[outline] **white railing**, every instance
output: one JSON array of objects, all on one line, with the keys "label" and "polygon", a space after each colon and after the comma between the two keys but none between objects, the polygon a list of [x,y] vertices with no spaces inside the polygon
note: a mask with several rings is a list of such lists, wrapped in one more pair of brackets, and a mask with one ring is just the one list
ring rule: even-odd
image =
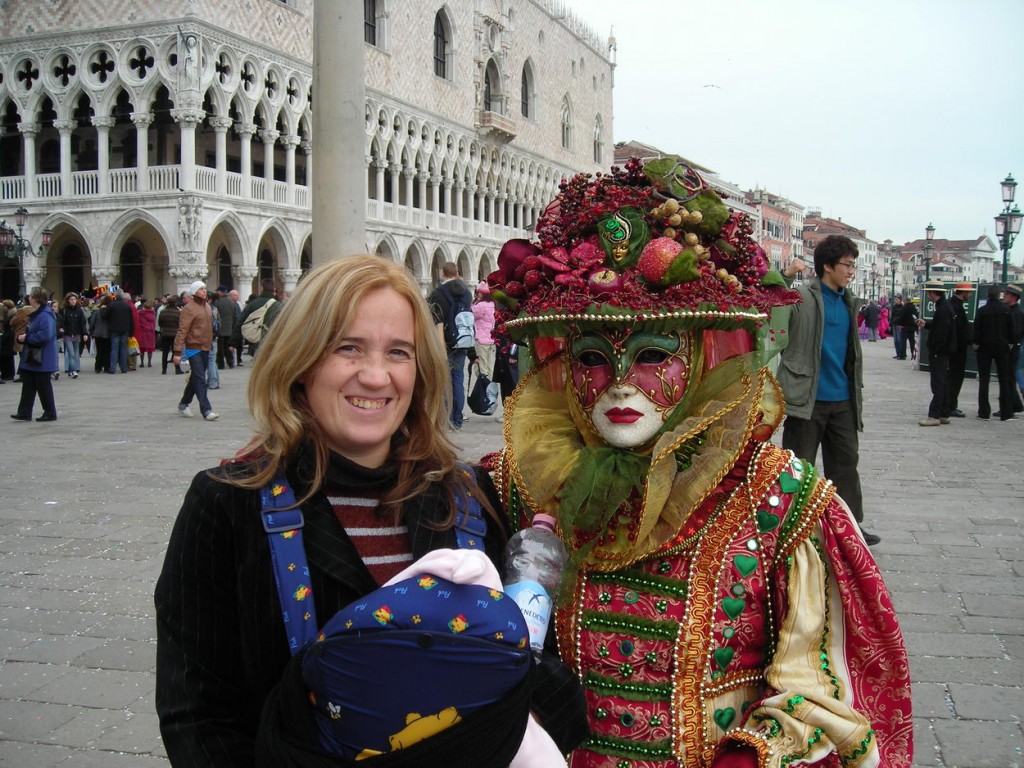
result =
[{"label": "white railing", "polygon": [[99,193],[99,175],[97,171],[80,171],[72,173],[72,187],[74,196],[93,196]]},{"label": "white railing", "polygon": [[240,173],[227,172],[227,178],[226,191],[229,196],[238,197],[242,197],[242,177]]},{"label": "white railing", "polygon": [[284,204],[288,202],[288,188],[285,182],[274,181],[272,184],[272,201],[276,203]]},{"label": "white railing", "polygon": [[21,176],[15,177],[0,177],[0,199],[7,200],[12,200],[23,199],[26,197],[25,192],[25,177]]},{"label": "white railing", "polygon": [[57,174],[42,174],[36,176],[37,198],[53,198],[61,196],[61,178],[59,173]]},{"label": "white railing", "polygon": [[304,186],[295,186],[295,205],[302,208],[309,208],[311,204],[309,188]]},{"label": "white railing", "polygon": [[179,176],[180,167],[176,165],[171,166],[157,166],[148,168],[149,172],[150,191],[158,191],[163,192],[174,191],[178,191],[180,187]]},{"label": "white railing", "polygon": [[251,178],[251,197],[256,200],[264,200],[265,179],[261,178]]},{"label": "white railing", "polygon": [[196,178],[195,179],[195,186],[197,191],[213,193],[217,192],[217,184],[216,169],[205,167],[195,167]]},{"label": "white railing", "polygon": [[116,194],[135,193],[137,190],[137,169],[133,168],[125,168],[121,169],[114,169],[109,172],[110,190],[111,194]]}]

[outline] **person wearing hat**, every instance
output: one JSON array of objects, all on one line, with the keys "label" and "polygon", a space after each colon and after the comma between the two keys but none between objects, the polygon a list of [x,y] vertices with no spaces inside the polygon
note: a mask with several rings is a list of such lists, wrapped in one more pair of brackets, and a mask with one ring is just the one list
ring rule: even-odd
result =
[{"label": "person wearing hat", "polygon": [[975,289],[974,283],[960,282],[955,285],[952,296],[948,301],[953,312],[956,331],[956,346],[950,357],[949,373],[947,385],[948,409],[951,417],[962,418],[966,415],[958,406],[958,400],[965,376],[967,360],[967,352],[971,342],[971,335],[966,305]]},{"label": "person wearing hat", "polygon": [[978,418],[989,420],[991,412],[989,397],[989,387],[992,363],[995,363],[998,381],[999,419],[1004,420],[1013,419],[1014,385],[1009,355],[1013,333],[1013,325],[1008,307],[1000,301],[1000,289],[996,286],[989,286],[987,303],[977,309],[973,330],[973,339],[977,352],[979,392],[978,399]]},{"label": "person wearing hat", "polygon": [[950,423],[949,398],[948,388],[950,359],[957,346],[955,317],[952,308],[946,298],[946,286],[941,280],[930,280],[923,285],[927,299],[934,303],[934,311],[931,320],[918,320],[919,327],[929,331],[927,341],[930,382],[932,398],[929,404],[927,417],[919,421],[919,426],[936,426]]},{"label": "person wearing hat", "polygon": [[514,240],[505,243],[489,281],[498,311],[499,332],[528,347],[534,364],[505,405],[504,448],[492,461],[498,489],[513,521],[525,526],[538,512],[554,516],[569,553],[554,628],[561,659],[577,673],[586,690],[590,737],[570,755],[571,767],[769,766],[789,756],[808,766],[831,766],[853,754],[870,765],[909,766],[913,754],[907,657],[888,592],[850,510],[810,463],[770,441],[784,414],[783,394],[767,363],[787,338],[785,313],[797,300],[754,241],[749,216],[731,210],[680,157],[663,157],[643,165],[637,158],[592,179],[582,174],[562,183],[560,194],[538,219],[537,242]]},{"label": "person wearing hat", "polygon": [[1021,347],[1024,342],[1024,307],[1019,303],[1024,288],[1018,284],[1009,284],[1003,292],[1003,301],[1010,309],[1011,320],[1013,324],[1012,344],[1009,355],[1009,363],[1015,377],[1017,386],[1014,392],[1014,413],[1024,412],[1024,403],[1021,398],[1024,394],[1024,358],[1021,354]]},{"label": "person wearing hat", "polygon": [[212,410],[207,393],[207,376],[213,339],[213,324],[212,311],[207,300],[207,289],[204,282],[197,280],[190,285],[188,293],[193,299],[180,310],[178,330],[174,342],[174,354],[171,361],[176,368],[184,358],[190,365],[189,377],[178,405],[179,413],[185,417],[193,417],[190,406],[193,398],[197,399],[203,420],[214,421],[220,416]]}]

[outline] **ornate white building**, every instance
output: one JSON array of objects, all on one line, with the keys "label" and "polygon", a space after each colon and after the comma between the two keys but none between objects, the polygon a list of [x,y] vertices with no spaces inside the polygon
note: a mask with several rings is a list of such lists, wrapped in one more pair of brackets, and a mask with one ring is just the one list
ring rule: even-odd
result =
[{"label": "ornate white building", "polygon": [[[310,189],[317,158],[312,139],[312,0],[25,0],[6,4],[0,17],[0,218],[12,226],[16,209],[28,210],[22,235],[39,255],[45,230],[53,241],[41,256],[22,259],[27,286],[41,284],[55,295],[113,282],[150,297],[181,290],[197,277],[238,288],[244,299],[268,275],[289,291],[313,259]],[[525,236],[564,178],[612,165],[613,40],[602,41],[557,0],[364,1],[366,249],[407,265],[427,290],[444,261],[457,261],[467,281],[495,269],[499,246],[510,237]],[[0,297],[13,297],[18,291],[19,261],[0,259]]]}]

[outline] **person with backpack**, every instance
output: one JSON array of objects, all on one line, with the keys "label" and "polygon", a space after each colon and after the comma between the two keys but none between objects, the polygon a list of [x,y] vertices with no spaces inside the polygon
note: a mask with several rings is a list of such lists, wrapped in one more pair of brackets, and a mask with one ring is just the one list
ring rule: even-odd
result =
[{"label": "person with backpack", "polygon": [[431,294],[428,300],[435,322],[442,331],[447,353],[450,372],[452,394],[450,428],[454,431],[461,430],[463,423],[463,409],[466,403],[465,390],[465,375],[468,350],[474,346],[475,330],[475,318],[472,311],[470,294],[459,274],[457,265],[451,261],[442,265],[440,285]]},{"label": "person with backpack", "polygon": [[[379,752],[367,765],[506,767],[531,734],[533,747],[546,740],[558,759],[586,736],[582,688],[551,647],[531,662],[528,647],[516,648],[524,678],[505,696],[440,722],[450,707],[374,684],[329,685],[335,673],[378,677],[383,670],[363,656],[333,666],[336,654],[389,642],[401,656],[386,654],[389,671],[403,674],[424,693],[454,676],[466,693],[486,702],[506,675],[479,652],[504,656],[510,651],[504,637],[479,637],[472,604],[461,603],[432,577],[468,586],[455,562],[500,570],[509,532],[487,471],[462,465],[447,435],[446,359],[429,310],[412,275],[400,265],[369,255],[333,260],[312,270],[299,285],[255,357],[248,390],[255,435],[236,457],[194,476],[176,520],[155,590],[157,638],[155,704],[170,765],[193,768],[325,766],[354,764],[332,756],[336,746]],[[420,581],[386,598],[392,609],[361,611],[359,606],[383,598],[382,587],[419,569]],[[333,629],[349,608],[374,625],[361,639]],[[434,649],[463,666],[464,675],[433,676]],[[440,635],[427,629],[429,608],[440,601],[452,606]],[[385,724],[402,749],[372,740],[366,719]],[[521,754],[517,764],[537,768],[553,765]],[[509,607],[498,590],[484,601]],[[407,729],[412,711],[422,714],[417,728]],[[415,634],[398,627],[407,620],[419,624]],[[429,736],[433,723],[451,726]],[[412,634],[415,649],[402,639]]]},{"label": "person with backpack", "polygon": [[248,343],[251,357],[255,355],[259,345],[269,329],[281,308],[281,302],[275,297],[275,286],[273,278],[264,278],[261,282],[261,293],[247,303],[237,323],[233,328],[231,337],[231,348],[240,349],[243,342]]}]

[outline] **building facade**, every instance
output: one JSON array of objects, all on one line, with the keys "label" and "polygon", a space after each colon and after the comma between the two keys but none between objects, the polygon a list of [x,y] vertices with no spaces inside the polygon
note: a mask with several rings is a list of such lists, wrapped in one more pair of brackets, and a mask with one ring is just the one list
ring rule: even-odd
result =
[{"label": "building facade", "polygon": [[[56,295],[112,283],[148,297],[181,290],[196,278],[237,288],[244,298],[267,276],[288,292],[312,262],[311,182],[317,160],[313,135],[312,0],[139,0],[126,15],[122,6],[97,0],[31,0],[6,5],[0,21],[0,218],[10,222],[16,209],[28,210],[23,236],[39,255],[44,231],[52,233],[52,243],[40,256],[0,262],[0,297],[14,297],[22,268],[27,286],[40,284]],[[525,236],[564,178],[578,171],[595,172],[611,165],[613,40],[602,41],[556,0],[452,0],[432,3],[364,2],[365,118],[361,136],[329,135],[320,141],[361,141],[366,162],[362,184],[366,199],[366,250],[409,266],[427,291],[444,261],[456,261],[468,281],[495,269],[497,253],[505,239]]]}]

